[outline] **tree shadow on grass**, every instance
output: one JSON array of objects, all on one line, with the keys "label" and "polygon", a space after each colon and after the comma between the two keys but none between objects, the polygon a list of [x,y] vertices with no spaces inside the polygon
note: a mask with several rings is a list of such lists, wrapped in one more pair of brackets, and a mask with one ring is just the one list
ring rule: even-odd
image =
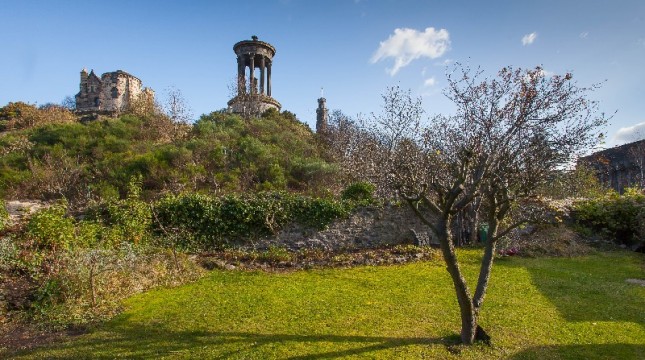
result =
[{"label": "tree shadow on grass", "polygon": [[[590,266],[584,258],[554,259],[534,259],[528,261],[497,261],[498,266],[514,268],[522,268],[528,271],[534,285],[556,308],[562,317],[567,321],[584,322],[589,321],[630,322],[645,326],[645,319],[642,315],[642,309],[645,309],[645,299],[636,286],[625,283],[625,277],[618,273],[609,273],[605,266]],[[621,266],[621,264],[612,264],[607,266]]]},{"label": "tree shadow on grass", "polygon": [[645,345],[627,344],[595,344],[591,345],[557,345],[532,347],[511,356],[508,360],[553,359],[626,359],[645,359]]},{"label": "tree shadow on grass", "polygon": [[[311,350],[300,347],[306,354],[281,357],[286,359],[297,360],[335,359],[353,355],[365,354],[370,352],[414,345],[443,345],[449,348],[459,343],[458,335],[441,338],[390,337],[370,336],[352,336],[325,334],[300,335],[294,334],[265,334],[246,332],[191,331],[175,331],[143,326],[118,327],[73,339],[69,342],[18,354],[30,357],[54,359],[86,358],[99,359],[110,359],[121,357],[132,359],[155,358],[166,356],[204,352],[217,358],[227,358],[242,354],[248,351],[250,356],[260,356],[252,349],[263,346],[276,347],[290,343],[311,345]],[[324,349],[324,343],[332,343]]]}]

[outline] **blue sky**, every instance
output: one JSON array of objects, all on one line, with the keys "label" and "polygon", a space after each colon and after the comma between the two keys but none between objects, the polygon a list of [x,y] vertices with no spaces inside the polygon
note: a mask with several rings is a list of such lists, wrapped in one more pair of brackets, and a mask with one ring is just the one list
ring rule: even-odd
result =
[{"label": "blue sky", "polygon": [[82,68],[93,69],[99,74],[120,69],[137,76],[163,100],[164,90],[171,86],[181,90],[195,116],[225,107],[236,71],[236,60],[232,48],[234,43],[255,36],[276,46],[272,78],[272,95],[287,109],[314,127],[316,102],[323,86],[329,109],[338,109],[349,115],[379,112],[381,95],[388,86],[399,85],[422,97],[428,114],[449,113],[453,107],[441,94],[445,84],[446,63],[457,61],[481,67],[491,75],[507,64],[517,67],[543,66],[550,73],[572,72],[581,86],[604,81],[602,89],[593,95],[607,113],[617,112],[607,129],[609,145],[625,142],[634,132],[645,130],[645,0],[480,1],[346,0],[308,1],[303,0],[225,1],[18,1],[0,0],[0,42],[3,48],[0,58],[0,106],[12,101],[38,103],[57,102],[78,92],[79,73]]}]

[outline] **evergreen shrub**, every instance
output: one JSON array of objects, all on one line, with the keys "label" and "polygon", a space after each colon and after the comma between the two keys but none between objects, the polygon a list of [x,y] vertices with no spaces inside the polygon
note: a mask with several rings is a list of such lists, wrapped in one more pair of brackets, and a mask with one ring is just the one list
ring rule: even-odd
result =
[{"label": "evergreen shrub", "polygon": [[612,191],[604,195],[587,200],[581,201],[574,204],[574,217],[577,223],[583,227],[591,231],[612,239],[618,243],[629,245],[645,242],[645,231],[643,231],[643,224],[645,221],[645,195],[642,190],[632,188],[628,188],[622,195]]}]

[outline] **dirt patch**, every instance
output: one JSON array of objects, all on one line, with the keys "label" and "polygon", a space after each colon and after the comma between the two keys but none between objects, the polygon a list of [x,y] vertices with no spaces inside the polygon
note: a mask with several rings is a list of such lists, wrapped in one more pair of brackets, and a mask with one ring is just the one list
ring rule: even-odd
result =
[{"label": "dirt patch", "polygon": [[250,251],[228,250],[200,254],[195,257],[196,263],[209,270],[215,269],[236,270],[259,270],[273,272],[285,272],[309,269],[338,268],[346,268],[360,266],[395,265],[421,261],[443,261],[440,253],[436,248],[409,246],[399,246],[371,249],[358,249],[340,252],[316,250],[309,250],[296,252],[278,251]]},{"label": "dirt patch", "polygon": [[36,347],[62,341],[69,337],[81,335],[87,332],[85,329],[76,329],[61,331],[55,331],[38,329],[34,326],[14,321],[0,324],[0,358],[5,356],[10,357],[14,352],[31,349]]}]

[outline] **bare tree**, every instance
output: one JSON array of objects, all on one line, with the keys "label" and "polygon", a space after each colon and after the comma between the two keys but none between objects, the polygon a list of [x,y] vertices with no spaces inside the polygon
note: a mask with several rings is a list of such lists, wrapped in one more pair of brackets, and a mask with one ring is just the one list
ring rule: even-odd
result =
[{"label": "bare tree", "polygon": [[[598,86],[578,87],[570,75],[546,77],[541,67],[528,70],[504,68],[493,78],[484,78],[481,70],[474,70],[457,64],[448,78],[449,85],[444,94],[457,105],[455,116],[436,116],[428,126],[421,123],[421,102],[395,87],[386,93],[383,114],[374,116],[368,131],[373,141],[358,151],[364,159],[367,176],[382,172],[373,178],[384,187],[394,188],[437,238],[455,289],[461,312],[461,341],[470,345],[477,339],[487,339],[487,335],[478,325],[479,315],[489,282],[497,241],[525,222],[535,220],[541,213],[537,192],[554,170],[594,144],[598,140],[599,129],[607,120],[604,114],[599,114],[597,103],[587,97]],[[451,231],[456,215],[481,200],[478,215],[489,225],[489,236],[485,247],[478,279],[473,292],[465,280],[455,252],[455,239]]]},{"label": "bare tree", "polygon": [[60,105],[64,108],[72,112],[76,110],[76,100],[71,96],[67,96],[62,100]]},{"label": "bare tree", "polygon": [[166,114],[173,122],[178,123],[187,123],[191,121],[193,117],[193,113],[187,104],[187,102],[183,96],[182,92],[178,89],[174,87],[169,87],[166,91],[166,100],[163,106],[163,108]]}]

